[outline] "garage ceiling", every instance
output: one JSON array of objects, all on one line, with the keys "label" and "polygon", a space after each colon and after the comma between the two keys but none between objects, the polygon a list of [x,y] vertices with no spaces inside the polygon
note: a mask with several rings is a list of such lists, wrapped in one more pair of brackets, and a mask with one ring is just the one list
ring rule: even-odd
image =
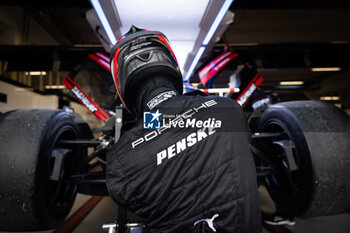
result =
[{"label": "garage ceiling", "polygon": [[[341,95],[343,106],[350,105],[348,93],[350,85],[349,61],[346,57],[350,54],[350,7],[348,1],[337,0],[329,1],[299,0],[295,1],[279,0],[235,0],[229,9],[235,13],[235,20],[229,27],[225,34],[225,38],[244,60],[248,61],[259,69],[265,78],[264,88],[271,89],[281,93],[286,99],[307,98],[317,99],[322,95]],[[85,12],[91,8],[90,2],[86,0],[41,1],[9,0],[0,2],[0,64],[6,64],[7,71],[52,70],[56,61],[61,60],[59,68],[60,72],[66,72],[73,68],[84,57],[91,52],[103,50],[98,39],[85,18]],[[276,90],[280,80],[301,80],[305,82],[305,89],[299,90]],[[339,66],[343,69],[338,72],[311,72],[311,67],[334,67]],[[213,51],[213,56],[224,49],[223,42],[219,41]]]}]

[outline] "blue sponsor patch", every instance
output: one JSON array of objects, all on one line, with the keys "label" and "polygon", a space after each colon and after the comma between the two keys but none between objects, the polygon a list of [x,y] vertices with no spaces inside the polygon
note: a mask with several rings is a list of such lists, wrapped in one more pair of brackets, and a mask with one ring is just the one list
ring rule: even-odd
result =
[{"label": "blue sponsor patch", "polygon": [[158,109],[157,111],[144,112],[143,115],[143,123],[144,129],[159,129],[161,126],[161,112],[160,114]]}]

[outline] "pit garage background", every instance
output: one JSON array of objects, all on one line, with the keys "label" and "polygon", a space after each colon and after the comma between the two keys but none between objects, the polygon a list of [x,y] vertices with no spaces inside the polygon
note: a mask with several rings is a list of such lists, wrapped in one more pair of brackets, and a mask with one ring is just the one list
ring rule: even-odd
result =
[{"label": "pit garage background", "polygon": [[[268,93],[277,93],[279,101],[300,100],[323,100],[331,103],[350,114],[350,2],[342,0],[327,1],[323,0],[292,1],[282,0],[278,1],[272,0],[263,1],[255,0],[235,0],[228,9],[235,15],[221,36],[212,44],[211,49],[204,54],[199,61],[190,82],[198,86],[199,80],[195,78],[195,73],[209,61],[222,53],[229,46],[240,55],[240,59],[252,65],[265,79],[259,88]],[[100,122],[68,92],[63,83],[64,78],[90,54],[105,51],[101,38],[88,22],[86,13],[92,9],[92,3],[87,0],[36,1],[9,0],[0,2],[0,112],[4,113],[13,109],[37,108],[60,109],[67,105],[78,113],[94,128],[102,127]],[[102,232],[101,226],[104,222],[113,221],[117,213],[115,205],[109,197],[102,198],[79,195],[67,223],[53,232]],[[310,232],[350,232],[350,214],[309,219],[298,219],[295,226],[277,230],[264,229],[265,232],[293,232],[297,233]],[[212,82],[211,88],[228,88],[230,75],[238,69],[234,66],[227,66],[220,76]]]}]

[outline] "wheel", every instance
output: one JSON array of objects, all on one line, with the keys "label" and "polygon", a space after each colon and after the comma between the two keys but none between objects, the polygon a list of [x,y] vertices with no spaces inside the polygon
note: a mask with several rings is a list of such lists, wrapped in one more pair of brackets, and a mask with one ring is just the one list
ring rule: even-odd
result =
[{"label": "wheel", "polygon": [[265,176],[265,184],[278,209],[295,216],[311,217],[337,214],[349,211],[350,202],[350,118],[344,112],[330,104],[317,101],[295,101],[276,104],[268,108],[264,113],[259,123],[261,132],[281,132],[283,136],[267,140],[259,144],[260,149],[272,158],[267,162],[262,160],[260,165],[274,168],[275,172]]},{"label": "wheel", "polygon": [[[59,145],[59,140],[66,139],[78,139],[78,132],[72,117],[69,113],[56,110],[45,110],[33,109],[31,110],[17,110],[3,114],[0,119],[0,185],[0,231],[28,231],[52,229],[63,223],[64,220],[70,210],[75,198],[77,189],[76,185],[65,182],[63,180],[73,174],[77,173],[79,169],[79,163],[81,155],[79,146],[68,148]],[[65,156],[61,167],[55,167],[55,160],[59,158],[58,154]]]}]

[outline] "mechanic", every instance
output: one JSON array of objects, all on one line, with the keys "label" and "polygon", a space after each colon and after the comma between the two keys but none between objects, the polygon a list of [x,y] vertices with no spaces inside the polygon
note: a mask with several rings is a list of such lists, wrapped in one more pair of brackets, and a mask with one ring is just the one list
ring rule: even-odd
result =
[{"label": "mechanic", "polygon": [[132,26],[129,32],[118,40],[111,53],[111,70],[117,89],[118,94],[126,109],[137,119],[132,127],[124,128],[120,139],[107,154],[107,167],[106,182],[109,193],[118,204],[127,208],[145,219],[145,223],[150,232],[179,233],[193,232],[248,233],[261,232],[261,221],[254,161],[249,149],[249,139],[245,116],[240,106],[232,99],[214,96],[206,96],[200,92],[189,95],[182,95],[183,88],[182,77],[174,54],[166,38],[161,32],[142,30]]}]

